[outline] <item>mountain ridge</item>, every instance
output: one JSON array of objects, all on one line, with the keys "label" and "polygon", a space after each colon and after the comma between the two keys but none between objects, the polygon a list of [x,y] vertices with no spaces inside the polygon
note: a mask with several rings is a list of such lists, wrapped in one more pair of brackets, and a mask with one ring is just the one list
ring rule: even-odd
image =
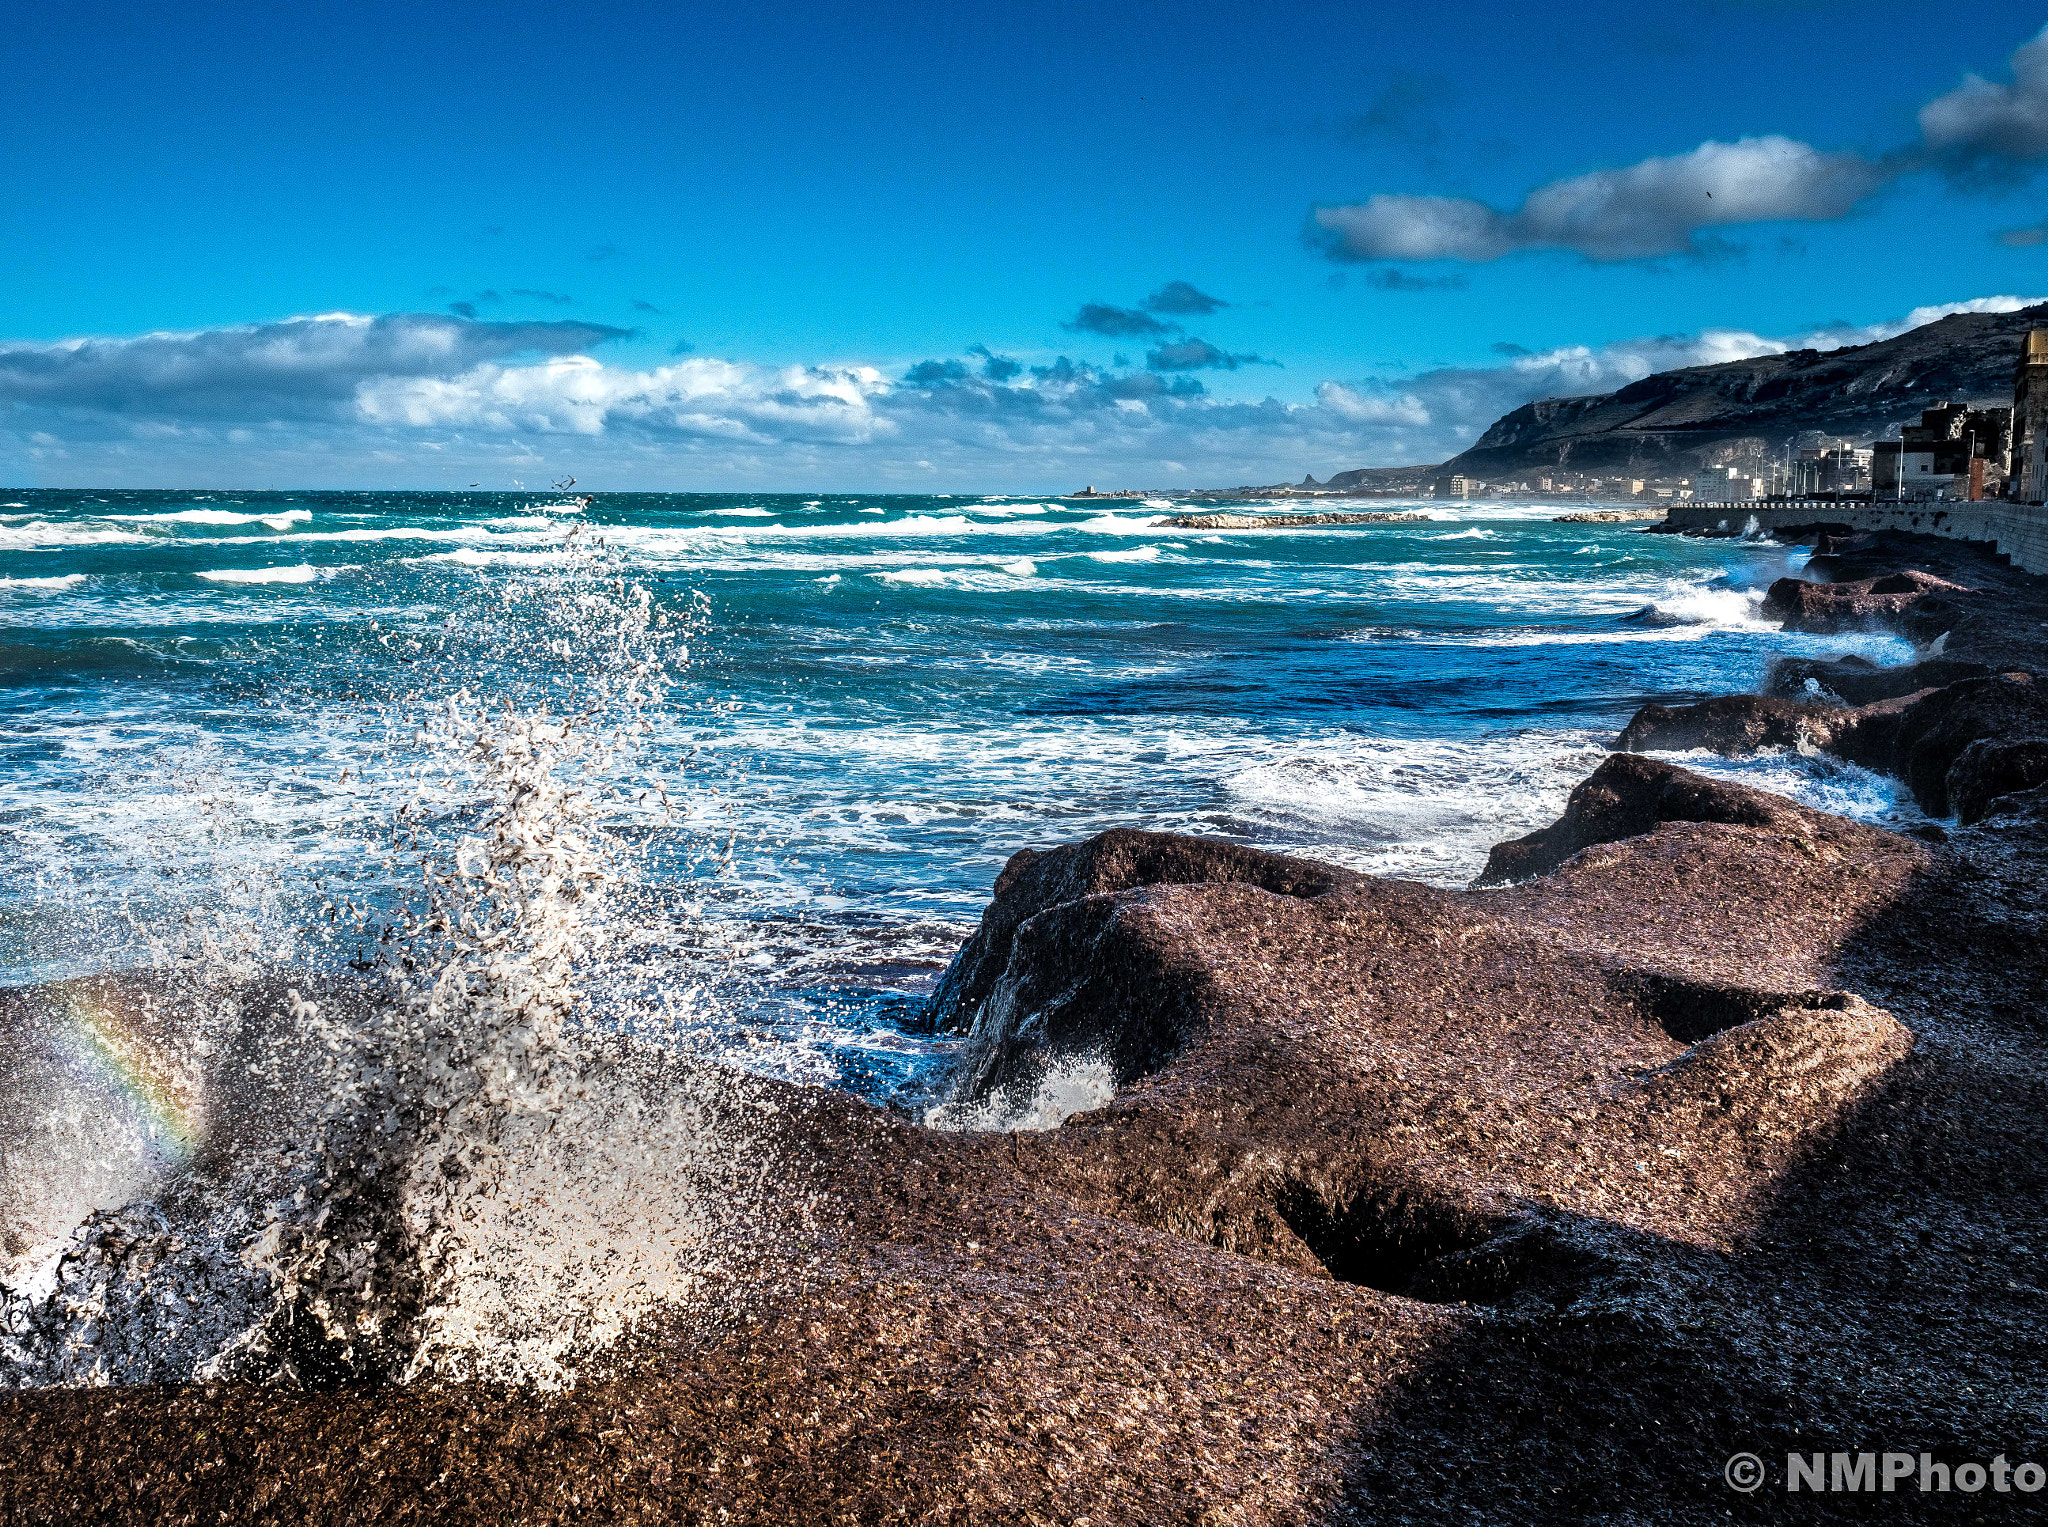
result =
[{"label": "mountain ridge", "polygon": [[1880,437],[1938,403],[2009,404],[2019,346],[2028,328],[2048,325],[2048,302],[2010,312],[1953,314],[1888,339],[1827,351],[1806,349],[1651,374],[1610,393],[1533,401],[1503,415],[1469,448],[1442,464],[1441,471],[1492,480],[1547,468],[1593,473],[1624,471],[1639,475],[1690,471],[1774,452],[1788,436],[1812,430],[1862,441]]}]

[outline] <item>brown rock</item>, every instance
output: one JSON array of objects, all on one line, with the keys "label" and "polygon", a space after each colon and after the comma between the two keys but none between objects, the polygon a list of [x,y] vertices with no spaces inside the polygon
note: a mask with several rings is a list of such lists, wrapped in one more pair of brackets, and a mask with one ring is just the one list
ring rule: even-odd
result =
[{"label": "brown rock", "polygon": [[1588,847],[1641,835],[1666,822],[1716,822],[1761,827],[1783,818],[1784,803],[1759,792],[1706,779],[1676,766],[1625,753],[1611,757],[1573,791],[1563,817],[1549,828],[1495,846],[1477,885],[1491,885],[1549,874]]},{"label": "brown rock", "polygon": [[[1900,716],[1892,751],[1892,770],[1910,786],[1921,807],[1931,815],[1946,816],[1952,809],[1948,788],[1949,774],[1972,744],[2048,736],[2048,692],[2029,673],[2008,673],[1956,683],[1919,699]],[[1983,776],[1987,783],[1997,775],[1995,769]]]},{"label": "brown rock", "polygon": [[1997,799],[2048,784],[2048,738],[1997,740],[1979,738],[1963,750],[1949,768],[1945,782],[1947,800],[1961,822],[1966,825],[1985,819]]},{"label": "brown rock", "polygon": [[1626,752],[1707,750],[1732,755],[1772,748],[1810,746],[1831,733],[1839,709],[1766,696],[1732,695],[1715,697],[1692,705],[1672,707],[1653,702],[1641,708],[1616,740],[1615,749]]},{"label": "brown rock", "polygon": [[1907,696],[1992,672],[1990,665],[1937,657],[1887,668],[1855,655],[1832,659],[1780,658],[1772,662],[1762,690],[1766,695],[1809,703],[1859,706]]}]

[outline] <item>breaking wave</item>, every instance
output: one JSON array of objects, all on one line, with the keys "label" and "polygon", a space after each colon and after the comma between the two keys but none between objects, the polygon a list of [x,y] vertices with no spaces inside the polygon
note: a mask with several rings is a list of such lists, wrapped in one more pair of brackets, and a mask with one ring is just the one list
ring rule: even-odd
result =
[{"label": "breaking wave", "polygon": [[764,1235],[757,1142],[765,1105],[664,1042],[660,1008],[607,1009],[607,978],[635,932],[629,863],[648,830],[674,814],[639,745],[687,657],[686,629],[573,535],[561,567],[506,596],[536,608],[576,674],[547,704],[454,693],[415,697],[407,766],[414,787],[387,818],[379,893],[336,895],[319,939],[350,954],[347,971],[293,973],[257,940],[223,941],[201,921],[176,959],[148,975],[77,981],[12,993],[0,1032],[12,1060],[0,1120],[10,1150],[0,1282],[0,1381],[14,1386],[259,1379],[317,1385],[441,1376],[553,1385],[656,1312],[713,1312],[730,1269]]}]

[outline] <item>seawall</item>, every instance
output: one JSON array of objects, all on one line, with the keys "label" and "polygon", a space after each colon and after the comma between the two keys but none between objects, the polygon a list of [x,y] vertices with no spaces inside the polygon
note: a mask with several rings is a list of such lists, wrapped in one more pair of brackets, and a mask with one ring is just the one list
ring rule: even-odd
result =
[{"label": "seawall", "polygon": [[2015,567],[2034,574],[2048,574],[2048,507],[2001,501],[1921,500],[1871,503],[1808,501],[1701,503],[1672,506],[1660,528],[1679,533],[1742,532],[1753,518],[1759,531],[1767,533],[1782,527],[1825,523],[1844,524],[1857,531],[1906,531],[1994,545]]}]

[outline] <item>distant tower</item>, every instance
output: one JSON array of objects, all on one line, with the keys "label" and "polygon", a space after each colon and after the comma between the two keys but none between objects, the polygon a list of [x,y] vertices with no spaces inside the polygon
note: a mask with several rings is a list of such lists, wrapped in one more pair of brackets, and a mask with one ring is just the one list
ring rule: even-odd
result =
[{"label": "distant tower", "polygon": [[2012,427],[2013,471],[2017,486],[2013,496],[2021,502],[2041,504],[2048,499],[2048,329],[2035,328],[2027,333],[2015,373]]}]

